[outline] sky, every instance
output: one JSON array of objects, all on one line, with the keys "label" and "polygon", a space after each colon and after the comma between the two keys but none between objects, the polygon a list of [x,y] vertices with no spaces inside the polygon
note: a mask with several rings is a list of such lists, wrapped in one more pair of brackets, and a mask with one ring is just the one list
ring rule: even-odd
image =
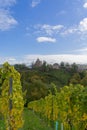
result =
[{"label": "sky", "polygon": [[74,62],[82,64],[87,64],[87,0],[0,0],[0,64],[5,63],[3,62],[7,61],[12,64],[19,63],[24,63],[29,64],[33,62],[38,58],[49,63],[59,63],[62,61],[72,63]]}]

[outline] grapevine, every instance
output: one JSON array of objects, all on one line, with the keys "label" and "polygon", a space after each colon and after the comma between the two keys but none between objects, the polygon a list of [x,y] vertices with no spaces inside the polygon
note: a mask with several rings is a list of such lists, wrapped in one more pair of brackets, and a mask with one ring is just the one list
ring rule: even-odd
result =
[{"label": "grapevine", "polygon": [[[6,62],[0,70],[0,83],[2,91],[1,92],[0,104],[1,108],[0,109],[2,110],[0,110],[4,117],[5,122],[6,126],[6,130],[18,130],[18,128],[22,127],[24,121],[23,120],[22,116],[24,104],[23,97],[22,88],[20,80],[20,74],[15,70],[13,66],[11,66]],[[10,86],[9,84],[9,80],[11,77],[13,81],[11,82],[13,82],[12,85],[12,93],[9,93]],[[12,107],[10,110],[9,101],[12,101]]]},{"label": "grapevine", "polygon": [[[28,104],[28,108],[30,108],[37,112],[42,113],[43,113],[44,117],[48,118],[49,122],[50,120],[57,121],[58,121],[64,124],[64,128],[66,129],[70,128],[69,129],[75,128],[76,129],[83,130],[87,128],[87,104],[86,106],[87,102],[87,88],[81,85],[77,84],[78,85],[73,85],[65,86],[62,88],[61,89],[59,93],[56,89],[54,95],[51,93],[43,99],[38,100],[33,102],[31,102]],[[44,108],[43,106],[41,102],[41,101],[44,102]],[[37,103],[38,105],[38,110],[37,107]]]}]

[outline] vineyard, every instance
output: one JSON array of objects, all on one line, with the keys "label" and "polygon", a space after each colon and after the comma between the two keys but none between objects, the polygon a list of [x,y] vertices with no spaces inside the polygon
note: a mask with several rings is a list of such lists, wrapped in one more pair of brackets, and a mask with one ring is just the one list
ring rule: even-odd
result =
[{"label": "vineyard", "polygon": [[[56,84],[52,84],[53,88],[53,92],[49,90],[49,91],[48,95],[43,98],[41,98],[38,100],[32,101],[28,103],[28,107],[29,111],[31,111],[36,115],[40,118],[38,119],[44,120],[47,124],[49,126],[54,130],[54,129],[59,130],[87,130],[87,88],[80,84],[74,85],[71,84],[60,88],[60,90],[59,91],[55,85]],[[1,88],[0,93],[1,93],[0,100],[0,119],[2,122],[2,125],[6,127],[4,128],[7,130],[19,130],[19,128],[22,128],[25,123],[26,125],[26,120],[23,116],[24,106],[24,101],[23,97],[24,95],[22,91],[22,88],[20,78],[20,74],[15,70],[13,66],[11,66],[7,63],[5,63],[1,69],[0,67],[0,84]],[[32,116],[31,118],[31,122],[33,120]],[[26,130],[30,129],[29,128],[29,127],[25,129]],[[3,123],[2,119],[3,120],[5,121]]]},{"label": "vineyard", "polygon": [[1,90],[0,105],[0,113],[1,113],[3,117],[5,122],[6,130],[18,130],[18,128],[22,127],[23,123],[22,115],[23,111],[24,102],[23,99],[22,88],[20,80],[20,74],[14,69],[15,68],[11,66],[7,63],[6,63],[2,66],[4,67],[0,69],[0,80]]},{"label": "vineyard", "polygon": [[28,105],[28,108],[33,110],[40,115],[40,117],[47,121],[50,126],[56,122],[57,124],[58,122],[61,123],[61,130],[65,129],[63,130],[87,130],[87,88],[84,87],[80,85],[76,85],[76,86],[71,85],[69,86],[64,86],[60,91],[60,92],[57,91],[55,86],[54,85],[55,93],[53,94],[51,93],[43,99],[41,99],[37,101],[30,102]]}]

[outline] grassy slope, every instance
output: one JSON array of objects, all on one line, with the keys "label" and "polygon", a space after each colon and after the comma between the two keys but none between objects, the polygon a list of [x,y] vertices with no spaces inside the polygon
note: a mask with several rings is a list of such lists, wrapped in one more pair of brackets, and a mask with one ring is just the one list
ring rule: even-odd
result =
[{"label": "grassy slope", "polygon": [[5,125],[3,121],[1,119],[0,121],[0,130],[5,130]]},{"label": "grassy slope", "polygon": [[[46,123],[41,120],[40,119],[40,118],[31,111],[30,111],[26,109],[24,111],[24,124],[23,128],[19,129],[20,130],[53,130],[51,128],[46,125]],[[4,126],[4,123],[1,119],[0,121],[0,130],[6,130]]]},{"label": "grassy slope", "polygon": [[24,114],[24,118],[25,122],[23,128],[19,130],[49,130],[47,129],[52,130],[51,128],[46,125],[46,123],[41,121],[39,117],[38,119],[38,116],[33,113],[33,112],[26,109],[25,108]]}]

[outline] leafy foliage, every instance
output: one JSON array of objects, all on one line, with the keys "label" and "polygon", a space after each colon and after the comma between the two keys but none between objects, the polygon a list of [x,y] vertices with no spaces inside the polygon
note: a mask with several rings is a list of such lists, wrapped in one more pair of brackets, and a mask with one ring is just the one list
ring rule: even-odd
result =
[{"label": "leafy foliage", "polygon": [[86,108],[87,104],[87,88],[86,88],[81,85],[71,85],[69,86],[63,86],[65,87],[61,88],[61,90],[59,93],[56,89],[56,87],[54,87],[55,91],[55,93],[54,95],[51,93],[43,99],[42,99],[35,101],[29,103],[28,106],[29,109],[32,109],[37,112],[41,114],[42,116],[42,117],[46,118],[50,121],[59,121],[63,123],[66,129],[67,127],[68,129],[68,125],[72,130],[73,126],[75,129],[83,130],[87,128],[87,106]]},{"label": "leafy foliage", "polygon": [[[15,70],[13,66],[11,66],[6,62],[3,66],[0,71],[0,82],[1,88],[2,92],[1,90],[0,106],[0,112],[3,114],[6,126],[6,130],[12,129],[13,130],[18,130],[18,128],[22,127],[23,123],[22,115],[24,103],[23,99],[22,88],[20,80],[20,74]],[[12,92],[10,94],[10,88],[9,79],[12,78],[13,80],[12,88]]]},{"label": "leafy foliage", "polygon": [[87,76],[86,72],[82,71],[79,71],[78,66],[74,63],[70,65],[71,64],[62,62],[61,61],[60,65],[56,63],[57,68],[54,67],[54,64],[52,65],[46,63],[45,61],[43,62],[38,59],[37,59],[35,63],[34,62],[30,68],[27,66],[23,64],[17,64],[14,66],[16,70],[18,70],[20,72],[21,76],[21,82],[23,87],[22,87],[24,94],[26,91],[26,95],[25,98],[26,102],[25,107],[29,101],[37,100],[46,96],[47,96],[50,88],[51,92],[53,91],[52,88],[51,83],[54,83],[57,87],[58,90],[62,87],[66,85],[73,84],[81,84],[85,86],[87,86]]}]

